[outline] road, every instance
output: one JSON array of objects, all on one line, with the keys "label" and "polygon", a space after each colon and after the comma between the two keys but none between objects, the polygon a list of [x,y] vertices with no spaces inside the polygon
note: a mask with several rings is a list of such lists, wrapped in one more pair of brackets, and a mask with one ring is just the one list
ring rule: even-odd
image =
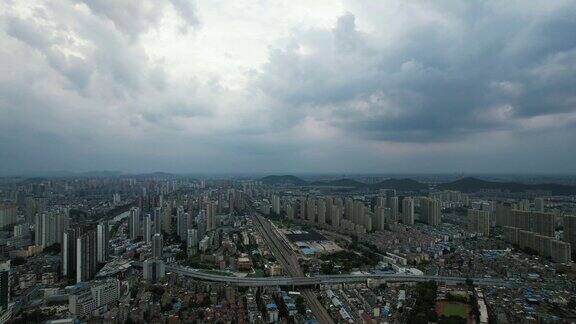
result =
[{"label": "road", "polygon": [[[296,282],[295,278],[300,278],[299,282],[305,282],[310,279],[315,278],[304,277],[297,256],[270,221],[254,213],[251,218],[270,248],[273,254],[283,267],[290,277],[289,281]],[[317,320],[321,323],[334,323],[333,319],[323,305],[318,300],[315,293],[308,288],[301,288],[300,291],[307,304],[311,309]]]}]

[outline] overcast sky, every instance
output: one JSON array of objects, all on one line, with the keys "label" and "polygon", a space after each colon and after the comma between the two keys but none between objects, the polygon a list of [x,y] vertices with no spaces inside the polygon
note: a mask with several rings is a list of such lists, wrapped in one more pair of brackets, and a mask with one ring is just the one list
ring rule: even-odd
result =
[{"label": "overcast sky", "polygon": [[451,1],[197,0],[59,0],[35,1],[5,0],[0,2],[0,174],[52,170],[84,171],[93,170],[195,172],[441,172],[575,173],[576,167],[576,3],[572,1]]}]

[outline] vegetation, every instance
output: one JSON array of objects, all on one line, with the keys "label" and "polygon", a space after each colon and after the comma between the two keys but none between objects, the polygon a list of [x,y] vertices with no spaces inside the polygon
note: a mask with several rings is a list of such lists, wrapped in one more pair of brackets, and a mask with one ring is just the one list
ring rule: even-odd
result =
[{"label": "vegetation", "polygon": [[437,315],[435,311],[435,306],[437,295],[437,286],[436,282],[430,281],[431,282],[419,283],[416,286],[416,300],[411,312],[409,315],[408,323],[421,323],[436,322],[438,319]]},{"label": "vegetation", "polygon": [[202,269],[211,270],[215,268],[215,266],[211,263],[201,259],[203,258],[199,255],[195,255],[195,256],[188,257],[184,263],[183,264],[190,267],[197,269]]},{"label": "vegetation", "polygon": [[304,299],[302,296],[298,296],[295,301],[295,305],[299,314],[304,315],[306,314],[306,307]]},{"label": "vegetation", "polygon": [[20,318],[14,320],[13,323],[39,323],[43,322],[52,318],[56,315],[56,311],[54,310],[49,310],[35,309],[34,311],[30,312],[26,312],[21,315]]},{"label": "vegetation", "polygon": [[43,252],[45,253],[49,253],[55,255],[60,253],[61,251],[61,247],[60,243],[55,243],[51,245],[45,248],[44,248]]},{"label": "vegetation", "polygon": [[[368,266],[374,266],[378,263],[378,259],[370,258],[365,255],[361,253],[357,253],[352,251],[347,251],[343,250],[330,254],[320,256],[321,261],[327,261],[331,262],[340,266],[344,272],[348,272],[354,269],[362,268]],[[324,266],[324,270],[328,270],[328,266]]]},{"label": "vegetation", "polygon": [[467,322],[466,318],[465,318],[458,316],[440,316],[438,320],[438,324],[466,324]]},{"label": "vegetation", "polygon": [[15,267],[27,263],[26,259],[21,257],[15,257],[17,258],[13,258],[10,262],[11,262],[11,266]]}]

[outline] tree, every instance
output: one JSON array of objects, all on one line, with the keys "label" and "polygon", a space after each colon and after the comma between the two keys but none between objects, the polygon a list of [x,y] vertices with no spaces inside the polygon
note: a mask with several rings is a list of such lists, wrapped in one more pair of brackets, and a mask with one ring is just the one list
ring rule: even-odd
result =
[{"label": "tree", "polygon": [[298,311],[301,315],[305,315],[306,313],[306,308],[304,299],[302,296],[298,296],[295,301],[296,307]]}]

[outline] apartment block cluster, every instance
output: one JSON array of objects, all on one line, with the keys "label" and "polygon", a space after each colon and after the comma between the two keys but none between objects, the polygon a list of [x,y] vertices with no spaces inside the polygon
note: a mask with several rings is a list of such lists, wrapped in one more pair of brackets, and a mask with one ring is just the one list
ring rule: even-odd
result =
[{"label": "apartment block cluster", "polygon": [[563,236],[562,240],[557,239],[555,228],[557,224],[557,215],[543,212],[543,203],[541,199],[536,199],[534,205],[534,210],[529,210],[525,204],[515,205],[508,203],[501,203],[496,206],[495,224],[503,228],[503,236],[504,240],[521,248],[537,254],[543,257],[549,258],[555,262],[563,263],[570,262],[572,253],[571,248],[576,242],[576,220],[576,216],[568,215],[561,216],[564,227]]},{"label": "apartment block cluster", "polygon": [[407,225],[413,225],[415,221],[415,205],[420,207],[420,220],[432,226],[437,226],[441,224],[441,205],[439,200],[428,197],[398,197],[395,190],[381,190],[379,194],[373,197],[356,196],[348,197],[314,196],[288,197],[281,197],[276,194],[272,194],[270,199],[271,203],[264,201],[261,206],[261,211],[265,214],[272,212],[278,215],[284,213],[287,219],[301,221],[314,224],[320,227],[328,227],[350,233],[361,234],[378,230],[383,230],[388,226],[399,223]]}]

